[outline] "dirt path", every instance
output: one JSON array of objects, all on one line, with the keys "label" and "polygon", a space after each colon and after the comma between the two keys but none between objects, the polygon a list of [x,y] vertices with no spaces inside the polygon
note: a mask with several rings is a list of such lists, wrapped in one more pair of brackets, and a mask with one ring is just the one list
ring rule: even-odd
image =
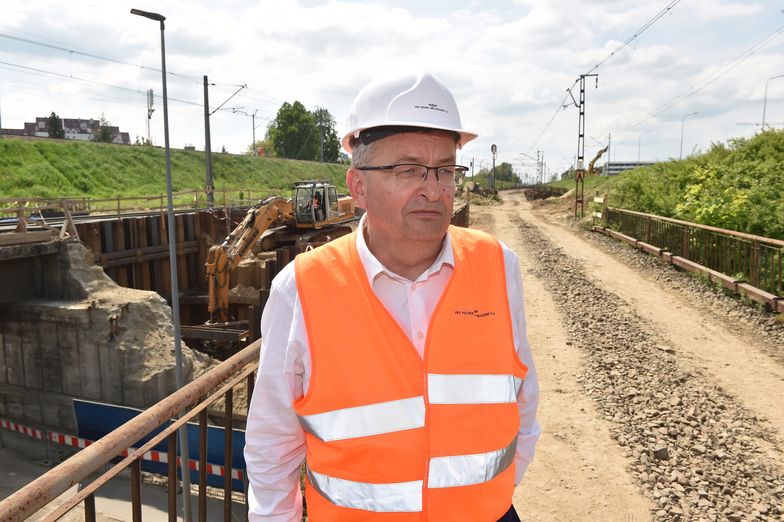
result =
[{"label": "dirt path", "polygon": [[[774,434],[773,441],[784,439],[784,408],[780,405],[784,392],[784,367],[768,356],[758,340],[744,337],[731,330],[731,325],[723,324],[640,271],[630,267],[564,227],[552,224],[532,209],[521,194],[508,194],[503,205],[490,207],[472,206],[472,226],[493,233],[519,254],[525,281],[525,295],[529,339],[533,348],[541,385],[540,420],[543,430],[536,457],[514,499],[524,520],[589,520],[628,521],[651,520],[658,507],[628,470],[633,463],[628,454],[610,435],[612,424],[597,413],[596,404],[577,380],[585,370],[584,354],[568,340],[567,322],[555,305],[554,297],[535,274],[536,256],[524,242],[520,230],[521,221],[533,225],[551,242],[578,261],[588,278],[604,290],[617,296],[641,318],[649,335],[673,350],[680,366],[693,369],[735,398],[761,421],[761,426]],[[772,445],[763,447],[767,458],[784,470],[782,453]]]}]

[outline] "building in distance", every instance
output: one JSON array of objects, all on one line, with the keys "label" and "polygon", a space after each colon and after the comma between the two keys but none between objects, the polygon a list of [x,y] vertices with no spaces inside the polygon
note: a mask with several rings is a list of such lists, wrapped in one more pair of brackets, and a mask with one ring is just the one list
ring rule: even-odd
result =
[{"label": "building in distance", "polygon": [[[61,118],[65,139],[84,141],[95,141],[95,132],[101,120],[89,119],[83,119]],[[37,117],[35,122],[25,122],[23,129],[1,129],[0,134],[6,135],[50,138],[48,126],[49,117]],[[129,133],[120,131],[119,127],[115,126],[110,126],[107,128],[111,131],[112,143],[131,145]]]}]

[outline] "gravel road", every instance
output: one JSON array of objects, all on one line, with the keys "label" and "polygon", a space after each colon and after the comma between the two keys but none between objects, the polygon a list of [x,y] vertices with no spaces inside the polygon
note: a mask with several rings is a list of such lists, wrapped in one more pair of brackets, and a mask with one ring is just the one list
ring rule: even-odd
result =
[{"label": "gravel road", "polygon": [[533,209],[521,194],[506,194],[502,206],[472,206],[472,226],[492,232],[519,253],[525,280],[528,330],[542,387],[540,414],[543,434],[536,456],[514,500],[525,520],[784,520],[784,329],[780,320],[744,305],[697,280],[600,235],[583,232],[570,225],[556,205]]}]

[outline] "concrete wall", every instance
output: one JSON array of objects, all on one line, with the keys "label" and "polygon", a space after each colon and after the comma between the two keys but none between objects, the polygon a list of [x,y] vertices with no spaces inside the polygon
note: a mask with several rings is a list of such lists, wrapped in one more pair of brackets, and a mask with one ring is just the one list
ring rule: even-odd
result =
[{"label": "concrete wall", "polygon": [[[169,306],[157,293],[119,287],[106,276],[100,268],[93,265],[87,250],[79,242],[61,243],[56,265],[42,278],[44,295],[0,306],[0,416],[27,424],[76,433],[71,402],[73,397],[141,408],[149,407],[176,389],[175,382],[172,327]],[[210,359],[183,346],[186,381],[213,364]]]}]

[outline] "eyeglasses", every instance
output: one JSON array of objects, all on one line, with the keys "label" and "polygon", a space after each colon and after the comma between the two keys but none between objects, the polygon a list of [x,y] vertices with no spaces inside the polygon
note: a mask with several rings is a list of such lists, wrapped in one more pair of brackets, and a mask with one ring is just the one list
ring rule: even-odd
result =
[{"label": "eyeglasses", "polygon": [[433,169],[437,182],[444,188],[452,188],[462,181],[465,174],[468,170],[468,167],[459,165],[446,165],[433,167],[419,164],[397,164],[393,165],[354,167],[358,170],[363,171],[391,171],[394,184],[400,188],[411,188],[426,182],[429,171]]}]

